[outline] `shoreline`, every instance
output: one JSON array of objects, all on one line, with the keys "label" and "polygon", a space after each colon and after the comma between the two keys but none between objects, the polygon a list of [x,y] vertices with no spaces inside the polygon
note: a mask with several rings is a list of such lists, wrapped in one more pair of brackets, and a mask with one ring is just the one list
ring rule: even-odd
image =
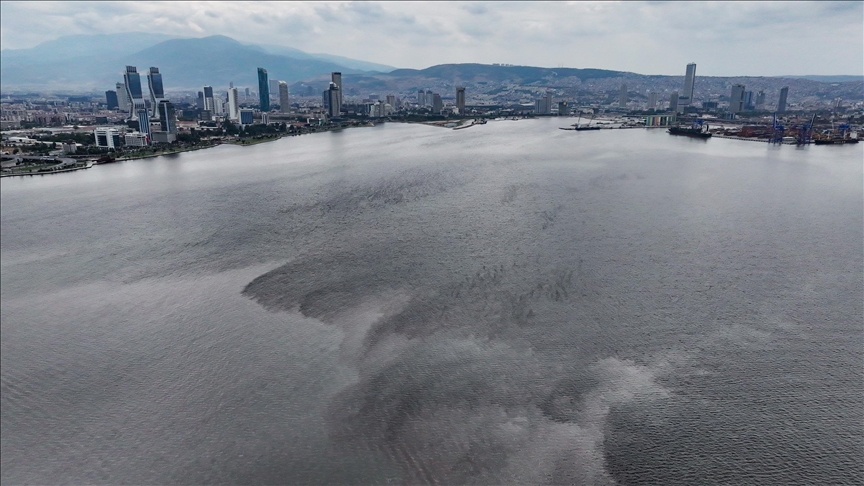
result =
[{"label": "shoreline", "polygon": [[[370,122],[369,124],[350,126],[330,127],[303,133],[281,134],[271,138],[253,140],[245,144],[240,140],[232,140],[205,146],[199,146],[145,155],[128,157],[119,157],[112,162],[118,162],[152,158],[212,148],[225,144],[235,145],[241,147],[247,147],[280,140],[284,138],[356,128],[366,128],[378,125]],[[462,119],[457,121],[439,120],[433,121],[387,120],[392,123],[418,124],[456,130],[468,128],[486,123],[477,123],[475,119]],[[87,169],[100,164],[90,161],[85,166],[53,171],[20,173],[1,173],[0,177],[31,176],[70,172]],[[765,143],[769,140],[728,135],[713,134],[715,138]],[[667,129],[668,126],[605,126],[600,129],[622,129],[626,128],[657,129]],[[489,118],[487,121],[527,120],[532,118],[504,118],[499,120]],[[780,145],[797,145],[793,142],[781,142]],[[444,126],[451,123],[458,124],[450,127]]]}]

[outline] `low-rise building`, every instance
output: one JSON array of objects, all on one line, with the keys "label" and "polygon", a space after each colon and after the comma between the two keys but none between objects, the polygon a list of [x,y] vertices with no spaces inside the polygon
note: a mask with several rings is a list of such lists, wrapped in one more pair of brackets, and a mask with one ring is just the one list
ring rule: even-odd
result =
[{"label": "low-rise building", "polygon": [[149,145],[149,140],[146,134],[141,132],[130,132],[125,134],[125,142],[126,146],[135,147],[144,147]]},{"label": "low-rise building", "polygon": [[94,131],[94,135],[97,147],[107,148],[111,148],[115,149],[120,147],[120,132],[118,129],[111,127],[97,127]]}]

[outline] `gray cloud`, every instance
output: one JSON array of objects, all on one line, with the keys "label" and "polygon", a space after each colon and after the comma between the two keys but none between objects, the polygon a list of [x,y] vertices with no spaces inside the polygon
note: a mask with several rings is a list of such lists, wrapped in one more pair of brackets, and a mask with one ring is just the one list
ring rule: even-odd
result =
[{"label": "gray cloud", "polygon": [[864,5],[860,2],[563,2],[540,3],[526,2],[355,2],[351,3],[201,2],[177,3],[119,2],[79,3],[1,2],[0,7],[0,40],[4,49],[29,47],[62,34],[114,33],[132,30],[199,36],[221,34],[249,43],[281,44],[312,52],[323,52],[363,59],[379,59],[396,66],[420,68],[448,62],[497,62],[545,66],[597,67],[653,74],[679,74],[684,63],[695,60],[705,75],[855,74],[864,72],[864,50],[860,41],[864,34]]}]

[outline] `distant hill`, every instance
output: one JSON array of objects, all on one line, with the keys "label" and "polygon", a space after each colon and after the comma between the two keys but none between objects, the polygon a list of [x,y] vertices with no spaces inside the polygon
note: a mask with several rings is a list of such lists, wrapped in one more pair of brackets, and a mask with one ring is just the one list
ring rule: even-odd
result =
[{"label": "distant hill", "polygon": [[469,63],[464,64],[446,64],[433,66],[422,70],[410,69],[397,69],[387,74],[394,77],[419,77],[438,78],[458,80],[462,79],[475,81],[479,79],[498,82],[507,80],[519,84],[528,84],[553,76],[574,76],[583,80],[597,78],[619,77],[625,74],[633,74],[623,72],[597,69],[551,68],[524,66],[507,66]]},{"label": "distant hill", "polygon": [[781,78],[798,79],[804,79],[814,81],[836,83],[841,82],[860,81],[864,80],[864,75],[786,75],[784,76],[777,76]]},{"label": "distant hill", "polygon": [[365,72],[356,66],[365,66],[371,71],[392,70],[389,66],[322,54],[310,54],[288,47],[245,45],[226,36],[212,36],[201,38],[180,38],[162,35],[133,32],[123,34],[80,36],[68,36],[41,44],[31,49],[0,50],[0,84],[5,92],[16,89],[41,91],[108,90],[121,80],[125,65],[136,65],[141,73],[151,66],[158,66],[163,74],[166,89],[196,89],[206,84],[221,87],[232,81],[239,86],[257,86],[257,66],[266,68],[271,78],[292,82],[337,71],[350,74]]}]

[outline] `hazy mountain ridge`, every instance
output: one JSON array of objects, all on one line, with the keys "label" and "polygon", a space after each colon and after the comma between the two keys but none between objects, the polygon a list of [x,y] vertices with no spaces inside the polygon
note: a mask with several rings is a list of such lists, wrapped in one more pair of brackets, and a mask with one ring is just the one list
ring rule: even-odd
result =
[{"label": "hazy mountain ridge", "polygon": [[257,67],[266,67],[271,78],[293,82],[333,71],[356,73],[365,71],[355,66],[364,66],[370,71],[389,70],[390,66],[323,54],[311,54],[288,47],[245,45],[227,36],[191,38],[133,32],[121,34],[69,36],[46,42],[30,49],[0,50],[0,78],[4,91],[18,89],[41,90],[108,90],[121,80],[125,65],[136,65],[141,73],[151,66],[158,66],[164,76],[166,89],[193,89],[204,85],[225,86],[232,80],[237,86],[257,86]]}]

